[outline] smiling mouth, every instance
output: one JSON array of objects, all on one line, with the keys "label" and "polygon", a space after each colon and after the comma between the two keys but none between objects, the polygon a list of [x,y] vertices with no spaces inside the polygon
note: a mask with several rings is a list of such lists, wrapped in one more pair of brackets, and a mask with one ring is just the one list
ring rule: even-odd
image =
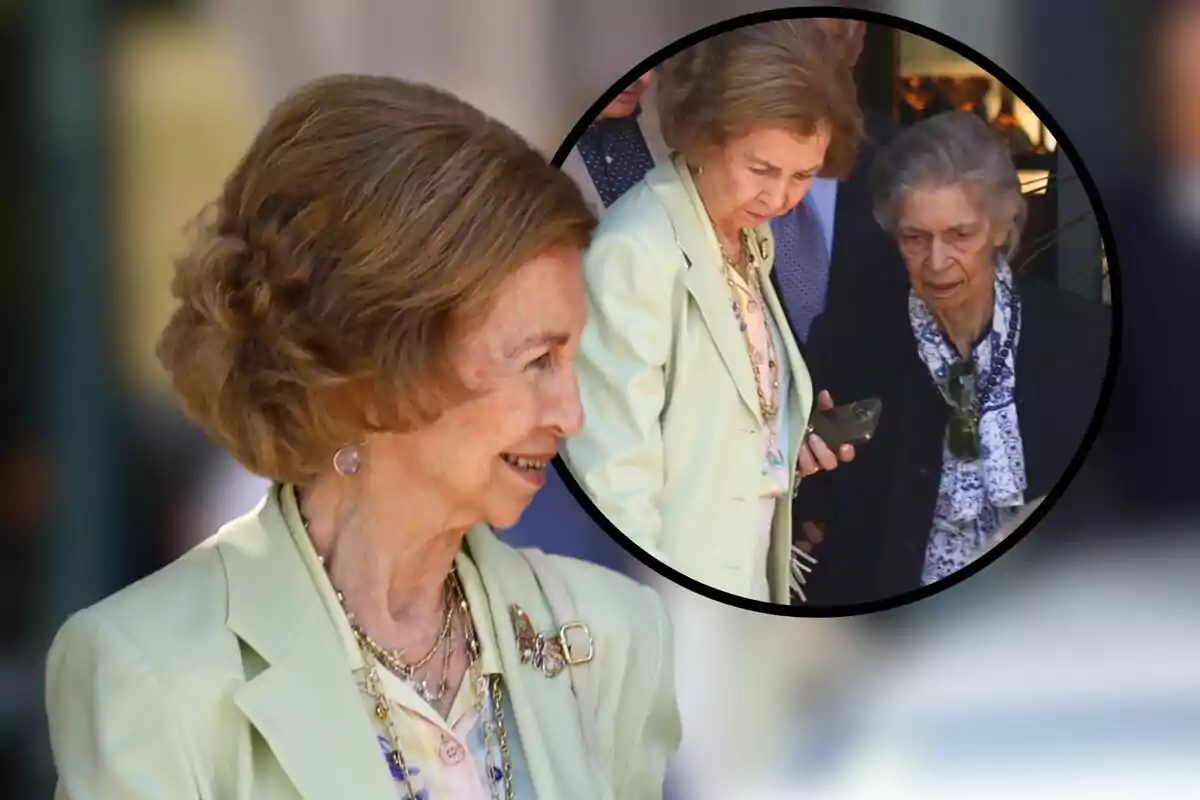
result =
[{"label": "smiling mouth", "polygon": [[510,465],[520,469],[537,470],[544,470],[550,460],[549,458],[541,459],[527,457],[508,454],[502,454],[501,457]]},{"label": "smiling mouth", "polygon": [[553,456],[533,457],[504,453],[500,457],[511,469],[527,481],[536,486],[542,485],[546,478],[546,470]]}]

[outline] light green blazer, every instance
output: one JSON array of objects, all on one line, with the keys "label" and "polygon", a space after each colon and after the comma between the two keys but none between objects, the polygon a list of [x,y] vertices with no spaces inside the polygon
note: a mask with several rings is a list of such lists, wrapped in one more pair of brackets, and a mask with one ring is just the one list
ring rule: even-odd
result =
[{"label": "light green blazer", "polygon": [[[614,525],[654,557],[703,584],[746,597],[765,569],[772,602],[788,603],[792,536],[790,494],[778,500],[767,565],[755,560],[754,551],[761,529],[760,502],[765,451],[764,426],[747,347],[731,307],[719,244],[686,166],[678,156],[648,172],[645,179],[609,208],[583,261],[590,313],[577,362],[585,422],[582,431],[565,442],[564,460],[589,497]],[[755,232],[766,300],[781,330],[792,375],[787,407],[792,484],[813,395],[810,377],[768,276],[773,262],[773,238],[766,224]]]},{"label": "light green blazer", "polygon": [[[288,529],[275,488],[256,511],[227,525],[215,537],[159,572],[70,618],[57,636],[48,656],[47,697],[52,748],[59,774],[58,800],[159,800],[185,798],[212,800],[337,800],[397,797],[396,789],[333,624]],[[674,692],[670,625],[661,600],[650,590],[603,568],[564,558],[554,559],[594,640],[595,659],[579,669],[593,670],[594,744],[589,751],[568,672],[549,678],[519,660],[508,604],[521,604],[538,630],[551,629],[552,616],[527,561],[483,526],[469,532],[466,543],[477,570],[459,570],[474,613],[485,607],[494,620],[505,685],[537,798],[661,798],[666,762],[678,746],[680,731]]]}]

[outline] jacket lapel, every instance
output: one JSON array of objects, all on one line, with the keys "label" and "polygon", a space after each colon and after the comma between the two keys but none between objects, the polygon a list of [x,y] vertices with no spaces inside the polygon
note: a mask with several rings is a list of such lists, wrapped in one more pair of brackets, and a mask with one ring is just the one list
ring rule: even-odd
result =
[{"label": "jacket lapel", "polygon": [[577,800],[598,800],[609,797],[595,763],[584,742],[578,707],[568,669],[550,679],[530,664],[521,663],[509,609],[515,602],[528,614],[537,633],[552,629],[553,619],[531,568],[518,551],[501,543],[487,526],[476,526],[466,537],[471,559],[459,558],[459,571],[468,601],[473,609],[485,609],[491,616],[507,695],[514,712],[522,749],[529,767],[531,780],[538,798],[567,797]]},{"label": "jacket lapel", "polygon": [[395,795],[395,785],[376,740],[376,734],[356,685],[341,642],[289,532],[279,505],[277,486],[255,512],[225,529],[217,543],[226,570],[229,596],[228,627],[267,664],[234,695],[233,700],[270,747],[272,753],[305,800],[339,800],[347,796],[387,798]]},{"label": "jacket lapel", "polygon": [[781,337],[784,343],[791,374],[790,389],[787,405],[789,412],[789,434],[792,464],[796,463],[803,435],[813,403],[814,387],[799,346],[795,339],[773,282],[769,278],[770,263],[769,261],[762,282],[765,299],[775,319],[782,322],[779,326]]},{"label": "jacket lapel", "polygon": [[[1014,388],[1014,397],[1026,468],[1026,500],[1045,495],[1062,475],[1067,461],[1055,457],[1055,445],[1061,444],[1061,430],[1073,427],[1070,420],[1063,420],[1062,415],[1046,412],[1061,409],[1070,409],[1070,413],[1077,413],[1082,404],[1067,402],[1043,381],[1028,379],[1032,375],[1046,374],[1051,367],[1044,363],[1036,363],[1041,353],[1037,347],[1017,347],[1015,355],[1016,384]],[[1017,282],[1017,291],[1022,291],[1021,336],[1022,341],[1035,341],[1045,338],[1053,340],[1054,333],[1038,330],[1040,318],[1036,295],[1024,289],[1023,282]]]},{"label": "jacket lapel", "polygon": [[750,411],[761,424],[762,420],[753,373],[744,338],[732,310],[731,300],[723,272],[720,247],[695,190],[689,173],[681,158],[676,158],[651,172],[647,177],[647,182],[665,208],[673,226],[677,244],[689,265],[685,283],[700,312],[706,327],[737,390]]},{"label": "jacket lapel", "polygon": [[[800,479],[797,470],[798,457],[813,404],[814,390],[809,372],[799,344],[794,337],[792,325],[772,279],[773,255],[773,239],[761,239],[768,251],[764,255],[763,278],[761,282],[766,302],[779,326],[791,374],[789,391],[785,407],[788,418],[789,485],[794,489]],[[780,504],[781,511],[773,524],[771,544],[768,553],[768,579],[773,602],[787,604],[790,600],[790,573],[792,533],[792,504],[786,501]]]}]

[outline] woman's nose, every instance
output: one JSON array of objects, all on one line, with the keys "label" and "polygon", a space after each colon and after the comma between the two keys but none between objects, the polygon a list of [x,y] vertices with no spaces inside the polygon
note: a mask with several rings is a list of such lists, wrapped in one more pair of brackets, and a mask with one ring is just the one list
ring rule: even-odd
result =
[{"label": "woman's nose", "polygon": [[582,404],[577,377],[574,368],[563,370],[563,377],[559,382],[550,410],[552,426],[558,430],[561,437],[566,438],[574,435],[581,430],[585,422],[585,415]]},{"label": "woman's nose", "polygon": [[930,268],[936,271],[940,271],[949,267],[952,263],[952,259],[949,251],[949,247],[940,241],[935,239],[930,248]]},{"label": "woman's nose", "polygon": [[781,206],[786,201],[785,190],[774,184],[768,184],[762,188],[756,199],[767,207],[773,215],[777,215],[787,210]]}]

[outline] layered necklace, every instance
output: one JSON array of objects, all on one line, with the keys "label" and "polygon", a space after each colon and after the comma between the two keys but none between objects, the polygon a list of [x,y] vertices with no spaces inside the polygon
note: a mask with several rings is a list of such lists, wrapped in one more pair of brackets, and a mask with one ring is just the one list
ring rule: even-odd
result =
[{"label": "layered necklace", "polygon": [[[721,245],[725,279],[730,292],[732,306],[746,345],[754,374],[756,389],[762,415],[765,421],[771,422],[779,412],[780,372],[773,338],[768,323],[765,332],[767,356],[762,358],[753,340],[742,304],[738,299],[739,294],[747,295],[747,304],[757,303],[766,316],[766,303],[759,273],[752,262],[745,231],[740,231],[738,260],[736,261],[727,254],[725,247]],[[768,398],[763,388],[763,377],[760,362],[766,360],[767,380],[772,388],[772,397]],[[745,282],[738,281],[739,267],[745,265]]]},{"label": "layered necklace", "polygon": [[[446,580],[443,595],[446,608],[438,635],[432,647],[418,659],[409,661],[402,650],[385,648],[365,632],[347,607],[343,593],[335,588],[335,594],[342,607],[365,664],[364,692],[370,701],[375,719],[385,728],[391,750],[387,757],[393,776],[404,785],[405,800],[420,800],[423,796],[413,784],[408,761],[403,752],[396,719],[381,680],[380,665],[414,688],[421,697],[431,704],[441,700],[449,689],[450,664],[455,642],[455,629],[460,629],[468,656],[467,675],[472,687],[472,702],[483,731],[487,781],[493,800],[514,800],[511,760],[503,707],[503,694],[499,675],[484,675],[481,663],[481,647],[457,572],[453,570]],[[440,672],[433,689],[427,678],[417,678],[417,673],[436,659],[442,653]],[[495,752],[499,750],[500,763],[496,763]],[[485,715],[485,707],[490,705],[490,713]],[[325,567],[325,558],[319,557],[321,564]]]},{"label": "layered necklace", "polygon": [[[743,336],[754,375],[757,395],[764,422],[772,422],[779,411],[780,371],[774,342],[768,322],[766,326],[766,359],[760,358],[758,349],[754,343],[739,296],[746,295],[749,303],[758,303],[766,315],[765,297],[758,272],[754,265],[748,242],[748,232],[744,229],[739,230],[737,261],[730,257],[720,239],[719,229],[701,196],[706,216],[716,235],[724,266],[724,273],[734,313]],[[768,398],[763,388],[761,360],[766,360],[767,376],[773,396]],[[741,265],[745,265],[747,291],[735,277]],[[694,182],[698,182],[704,168],[688,165]]]}]

